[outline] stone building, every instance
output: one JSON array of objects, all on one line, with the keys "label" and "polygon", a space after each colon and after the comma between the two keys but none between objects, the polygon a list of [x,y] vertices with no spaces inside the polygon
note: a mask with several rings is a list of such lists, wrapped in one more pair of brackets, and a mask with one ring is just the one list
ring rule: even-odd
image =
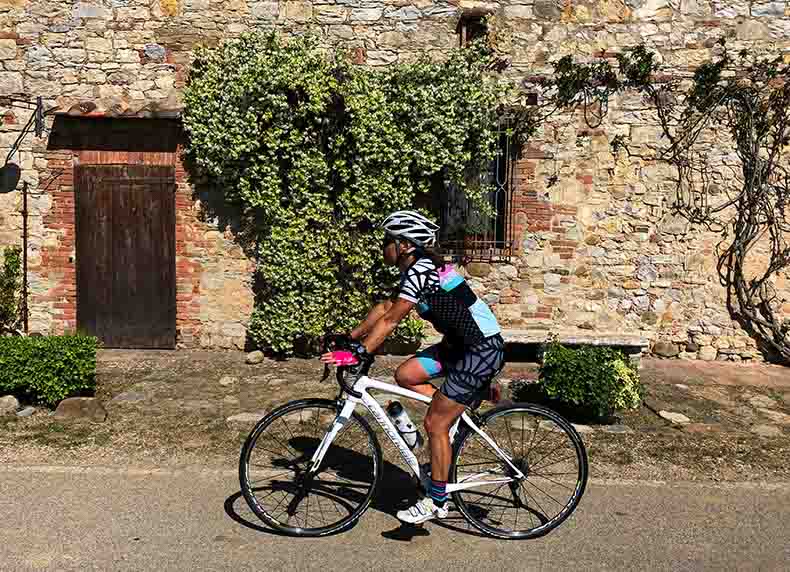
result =
[{"label": "stone building", "polygon": [[[509,73],[530,76],[550,71],[550,61],[565,53],[589,58],[646,42],[677,73],[687,72],[708,59],[722,36],[734,47],[790,55],[790,4],[784,1],[656,0],[521,0],[490,2],[459,0],[91,0],[0,0],[0,95],[32,100],[40,95],[48,112],[45,137],[25,136],[11,161],[21,166],[21,183],[0,193],[0,245],[22,243],[22,182],[28,182],[29,319],[31,331],[62,332],[85,326],[105,335],[109,345],[242,348],[252,303],[251,274],[253,264],[219,220],[207,215],[192,191],[178,151],[182,141],[178,119],[192,48],[254,29],[278,29],[286,33],[315,32],[327,46],[348,46],[359,65],[384,66],[426,53],[440,58],[484,11],[492,14],[497,45],[513,62]],[[490,252],[465,266],[473,286],[493,307],[504,326],[524,337],[543,338],[549,331],[607,341],[622,337],[649,340],[657,353],[704,359],[759,359],[752,341],[729,318],[715,271],[717,236],[695,229],[669,212],[673,185],[668,167],[648,160],[615,158],[608,145],[615,134],[629,135],[634,143],[649,147],[660,134],[636,99],[627,95],[613,102],[602,125],[592,130],[576,118],[546,126],[517,163],[509,193],[508,252]],[[7,153],[31,114],[23,105],[0,102],[0,151]],[[776,280],[790,317],[790,289],[786,272]]]}]

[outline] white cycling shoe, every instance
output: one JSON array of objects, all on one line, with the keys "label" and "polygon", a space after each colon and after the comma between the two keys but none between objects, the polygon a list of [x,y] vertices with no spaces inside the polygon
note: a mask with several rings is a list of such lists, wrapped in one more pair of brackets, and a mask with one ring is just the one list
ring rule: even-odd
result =
[{"label": "white cycling shoe", "polygon": [[414,505],[406,509],[399,511],[396,516],[400,521],[411,524],[420,524],[429,520],[446,518],[449,512],[446,504],[442,507],[437,507],[429,496],[421,499]]}]

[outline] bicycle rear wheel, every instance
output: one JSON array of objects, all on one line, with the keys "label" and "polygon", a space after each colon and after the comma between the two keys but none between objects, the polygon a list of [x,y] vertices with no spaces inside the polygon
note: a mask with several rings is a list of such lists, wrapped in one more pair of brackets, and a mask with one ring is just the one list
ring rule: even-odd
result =
[{"label": "bicycle rear wheel", "polygon": [[586,451],[580,436],[570,423],[551,410],[533,404],[517,403],[494,409],[481,417],[479,426],[510,458],[512,462],[525,476],[516,480],[514,470],[479,435],[467,426],[456,442],[453,461],[450,471],[450,482],[456,483],[513,478],[511,483],[493,483],[453,492],[452,496],[457,507],[470,524],[487,535],[508,539],[526,539],[544,535],[562,523],[576,508],[585,490],[588,473],[588,465]]},{"label": "bicycle rear wheel", "polygon": [[240,456],[239,471],[241,490],[252,511],[267,524],[284,533],[296,536],[322,536],[342,531],[352,525],[369,506],[381,478],[382,453],[374,432],[364,418],[355,413],[345,424],[327,451],[317,473],[313,474],[309,471],[311,459],[322,439],[332,425],[338,412],[338,402],[321,399],[308,399],[290,402],[278,408],[259,421],[246,440]]}]

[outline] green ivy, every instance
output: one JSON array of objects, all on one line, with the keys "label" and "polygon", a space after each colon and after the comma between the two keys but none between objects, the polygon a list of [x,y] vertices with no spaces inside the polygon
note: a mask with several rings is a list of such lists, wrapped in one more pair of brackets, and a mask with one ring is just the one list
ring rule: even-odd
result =
[{"label": "green ivy", "polygon": [[585,346],[578,349],[568,348],[553,340],[547,347],[540,371],[540,384],[543,391],[547,396],[567,404],[589,408],[602,418],[614,412],[637,408],[642,402],[643,390],[637,369],[621,351],[606,347]]},{"label": "green ivy", "polygon": [[0,394],[9,393],[51,406],[68,397],[95,390],[96,353],[98,342],[96,338],[82,335],[66,335],[68,336],[32,337],[0,337]]},{"label": "green ivy", "polygon": [[418,342],[424,339],[425,335],[425,324],[422,320],[409,317],[400,322],[391,337],[395,340],[400,342],[409,343]]},{"label": "green ivy", "polygon": [[351,329],[375,300],[386,296],[394,285],[397,274],[383,266],[381,248],[382,233],[375,228],[392,210],[413,207],[417,200],[450,183],[463,191],[484,213],[493,214],[485,199],[489,189],[479,181],[496,153],[497,108],[507,89],[488,72],[495,57],[483,44],[456,50],[442,63],[424,59],[375,71],[352,65],[344,54],[325,55],[312,36],[283,39],[278,35],[252,33],[214,48],[198,50],[185,92],[184,125],[189,137],[186,151],[199,177],[224,193],[224,200],[239,206],[255,227],[260,288],[248,331],[253,341],[262,347],[288,354],[296,338],[316,338],[327,332]]},{"label": "green ivy", "polygon": [[18,326],[20,318],[20,310],[19,306],[21,282],[21,249],[17,247],[6,247],[4,251],[3,265],[0,271],[0,333],[14,329]]}]

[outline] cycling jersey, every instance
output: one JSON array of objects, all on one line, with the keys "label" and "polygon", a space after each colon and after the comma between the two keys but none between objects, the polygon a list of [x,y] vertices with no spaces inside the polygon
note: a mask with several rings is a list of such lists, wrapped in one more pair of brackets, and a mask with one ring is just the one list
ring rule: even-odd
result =
[{"label": "cycling jersey", "polygon": [[432,323],[437,330],[445,336],[441,343],[417,353],[415,357],[430,378],[446,375],[446,380],[438,390],[456,403],[475,408],[487,396],[491,382],[501,370],[504,364],[504,344],[496,318],[486,304],[476,296],[467,283],[450,264],[438,269],[430,258],[419,258],[404,272],[400,283],[398,296],[415,304],[419,315]]},{"label": "cycling jersey", "polygon": [[445,338],[448,345],[455,348],[466,348],[479,344],[485,339],[500,333],[500,328],[494,315],[486,304],[476,296],[462,276],[449,263],[439,270],[430,258],[421,257],[411,264],[403,274],[399,288],[398,297],[416,304],[417,313],[432,324]]}]

